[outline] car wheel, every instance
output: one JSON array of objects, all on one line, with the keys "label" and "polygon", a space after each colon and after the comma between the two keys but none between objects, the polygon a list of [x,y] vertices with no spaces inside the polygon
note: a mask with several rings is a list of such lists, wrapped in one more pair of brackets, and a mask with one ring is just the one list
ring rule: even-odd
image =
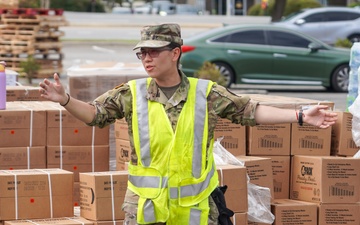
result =
[{"label": "car wheel", "polygon": [[353,43],[358,42],[360,42],[360,34],[355,34],[351,35],[348,39]]},{"label": "car wheel", "polygon": [[348,91],[349,79],[349,75],[350,69],[348,65],[341,65],[335,69],[331,77],[331,84],[332,90],[336,91],[337,92],[346,92]]},{"label": "car wheel", "polygon": [[224,77],[226,81],[225,85],[224,86],[228,87],[232,86],[230,85],[235,82],[235,75],[232,69],[228,64],[220,62],[213,62],[216,66],[220,72]]}]

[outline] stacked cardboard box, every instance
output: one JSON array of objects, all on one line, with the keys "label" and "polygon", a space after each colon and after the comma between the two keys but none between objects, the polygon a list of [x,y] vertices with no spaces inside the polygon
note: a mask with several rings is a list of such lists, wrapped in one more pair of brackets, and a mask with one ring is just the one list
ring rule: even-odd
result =
[{"label": "stacked cardboard box", "polygon": [[124,212],[121,210],[127,187],[128,175],[127,171],[110,171],[106,172],[102,172],[80,173],[80,216],[82,217],[100,224],[107,223],[121,223],[125,216]]},{"label": "stacked cardboard box", "polygon": [[46,140],[47,136],[46,127],[46,110],[30,105],[24,105],[20,102],[9,102],[7,105],[6,110],[0,110],[0,169],[21,169],[42,168],[46,168]]},{"label": "stacked cardboard box", "polygon": [[65,170],[57,169],[29,169],[27,170],[0,170],[0,220],[4,221],[9,220],[42,219],[47,218],[72,217],[74,212],[73,207],[73,173]]}]

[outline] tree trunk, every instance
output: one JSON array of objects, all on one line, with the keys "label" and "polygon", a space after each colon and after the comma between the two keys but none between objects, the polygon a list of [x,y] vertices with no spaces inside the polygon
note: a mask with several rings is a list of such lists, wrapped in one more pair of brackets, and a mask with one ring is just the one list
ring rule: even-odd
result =
[{"label": "tree trunk", "polygon": [[280,20],[283,15],[285,8],[286,4],[286,0],[275,0],[275,3],[273,11],[271,17],[271,22],[275,22]]}]

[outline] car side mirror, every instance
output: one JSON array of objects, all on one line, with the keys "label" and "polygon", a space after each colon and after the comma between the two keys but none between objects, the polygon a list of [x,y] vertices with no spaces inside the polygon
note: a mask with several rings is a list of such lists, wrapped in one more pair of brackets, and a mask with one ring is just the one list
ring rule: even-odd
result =
[{"label": "car side mirror", "polygon": [[310,43],[308,46],[308,48],[312,51],[310,52],[315,52],[322,48],[322,46],[320,44],[316,43]]},{"label": "car side mirror", "polygon": [[295,24],[301,26],[299,25],[303,25],[306,21],[303,19],[299,19],[295,21]]}]

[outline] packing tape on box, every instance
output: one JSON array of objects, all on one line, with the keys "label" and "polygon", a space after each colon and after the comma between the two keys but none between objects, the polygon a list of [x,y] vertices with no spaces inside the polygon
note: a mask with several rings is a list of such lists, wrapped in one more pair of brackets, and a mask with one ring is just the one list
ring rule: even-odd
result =
[{"label": "packing tape on box", "polygon": [[27,146],[27,169],[30,169],[30,159],[31,157],[30,152],[30,148],[32,147],[33,131],[33,109],[26,106],[22,105],[23,108],[30,110],[30,123],[29,136],[30,134],[29,141],[29,146]]},{"label": "packing tape on box", "polygon": [[59,141],[60,155],[59,160],[60,158],[60,169],[63,169],[63,159],[62,152],[63,154],[62,138],[62,111],[63,107],[51,106],[54,108],[59,110]]},{"label": "packing tape on box", "polygon": [[221,179],[220,180],[220,186],[223,186],[223,173],[222,168],[218,168],[220,172]]},{"label": "packing tape on box", "polygon": [[111,190],[111,195],[112,199],[111,197],[112,201],[111,200],[112,208],[112,220],[114,221],[116,220],[115,216],[115,212],[114,207],[115,209],[115,204],[114,200],[115,202],[114,198],[115,200],[114,194],[113,179],[113,174],[110,174]]},{"label": "packing tape on box", "polygon": [[50,218],[53,218],[53,206],[52,191],[51,178],[50,173],[40,169],[37,169],[37,170],[42,172],[46,174],[47,174],[48,178],[49,187],[49,191],[50,207],[50,214],[51,212]]}]

